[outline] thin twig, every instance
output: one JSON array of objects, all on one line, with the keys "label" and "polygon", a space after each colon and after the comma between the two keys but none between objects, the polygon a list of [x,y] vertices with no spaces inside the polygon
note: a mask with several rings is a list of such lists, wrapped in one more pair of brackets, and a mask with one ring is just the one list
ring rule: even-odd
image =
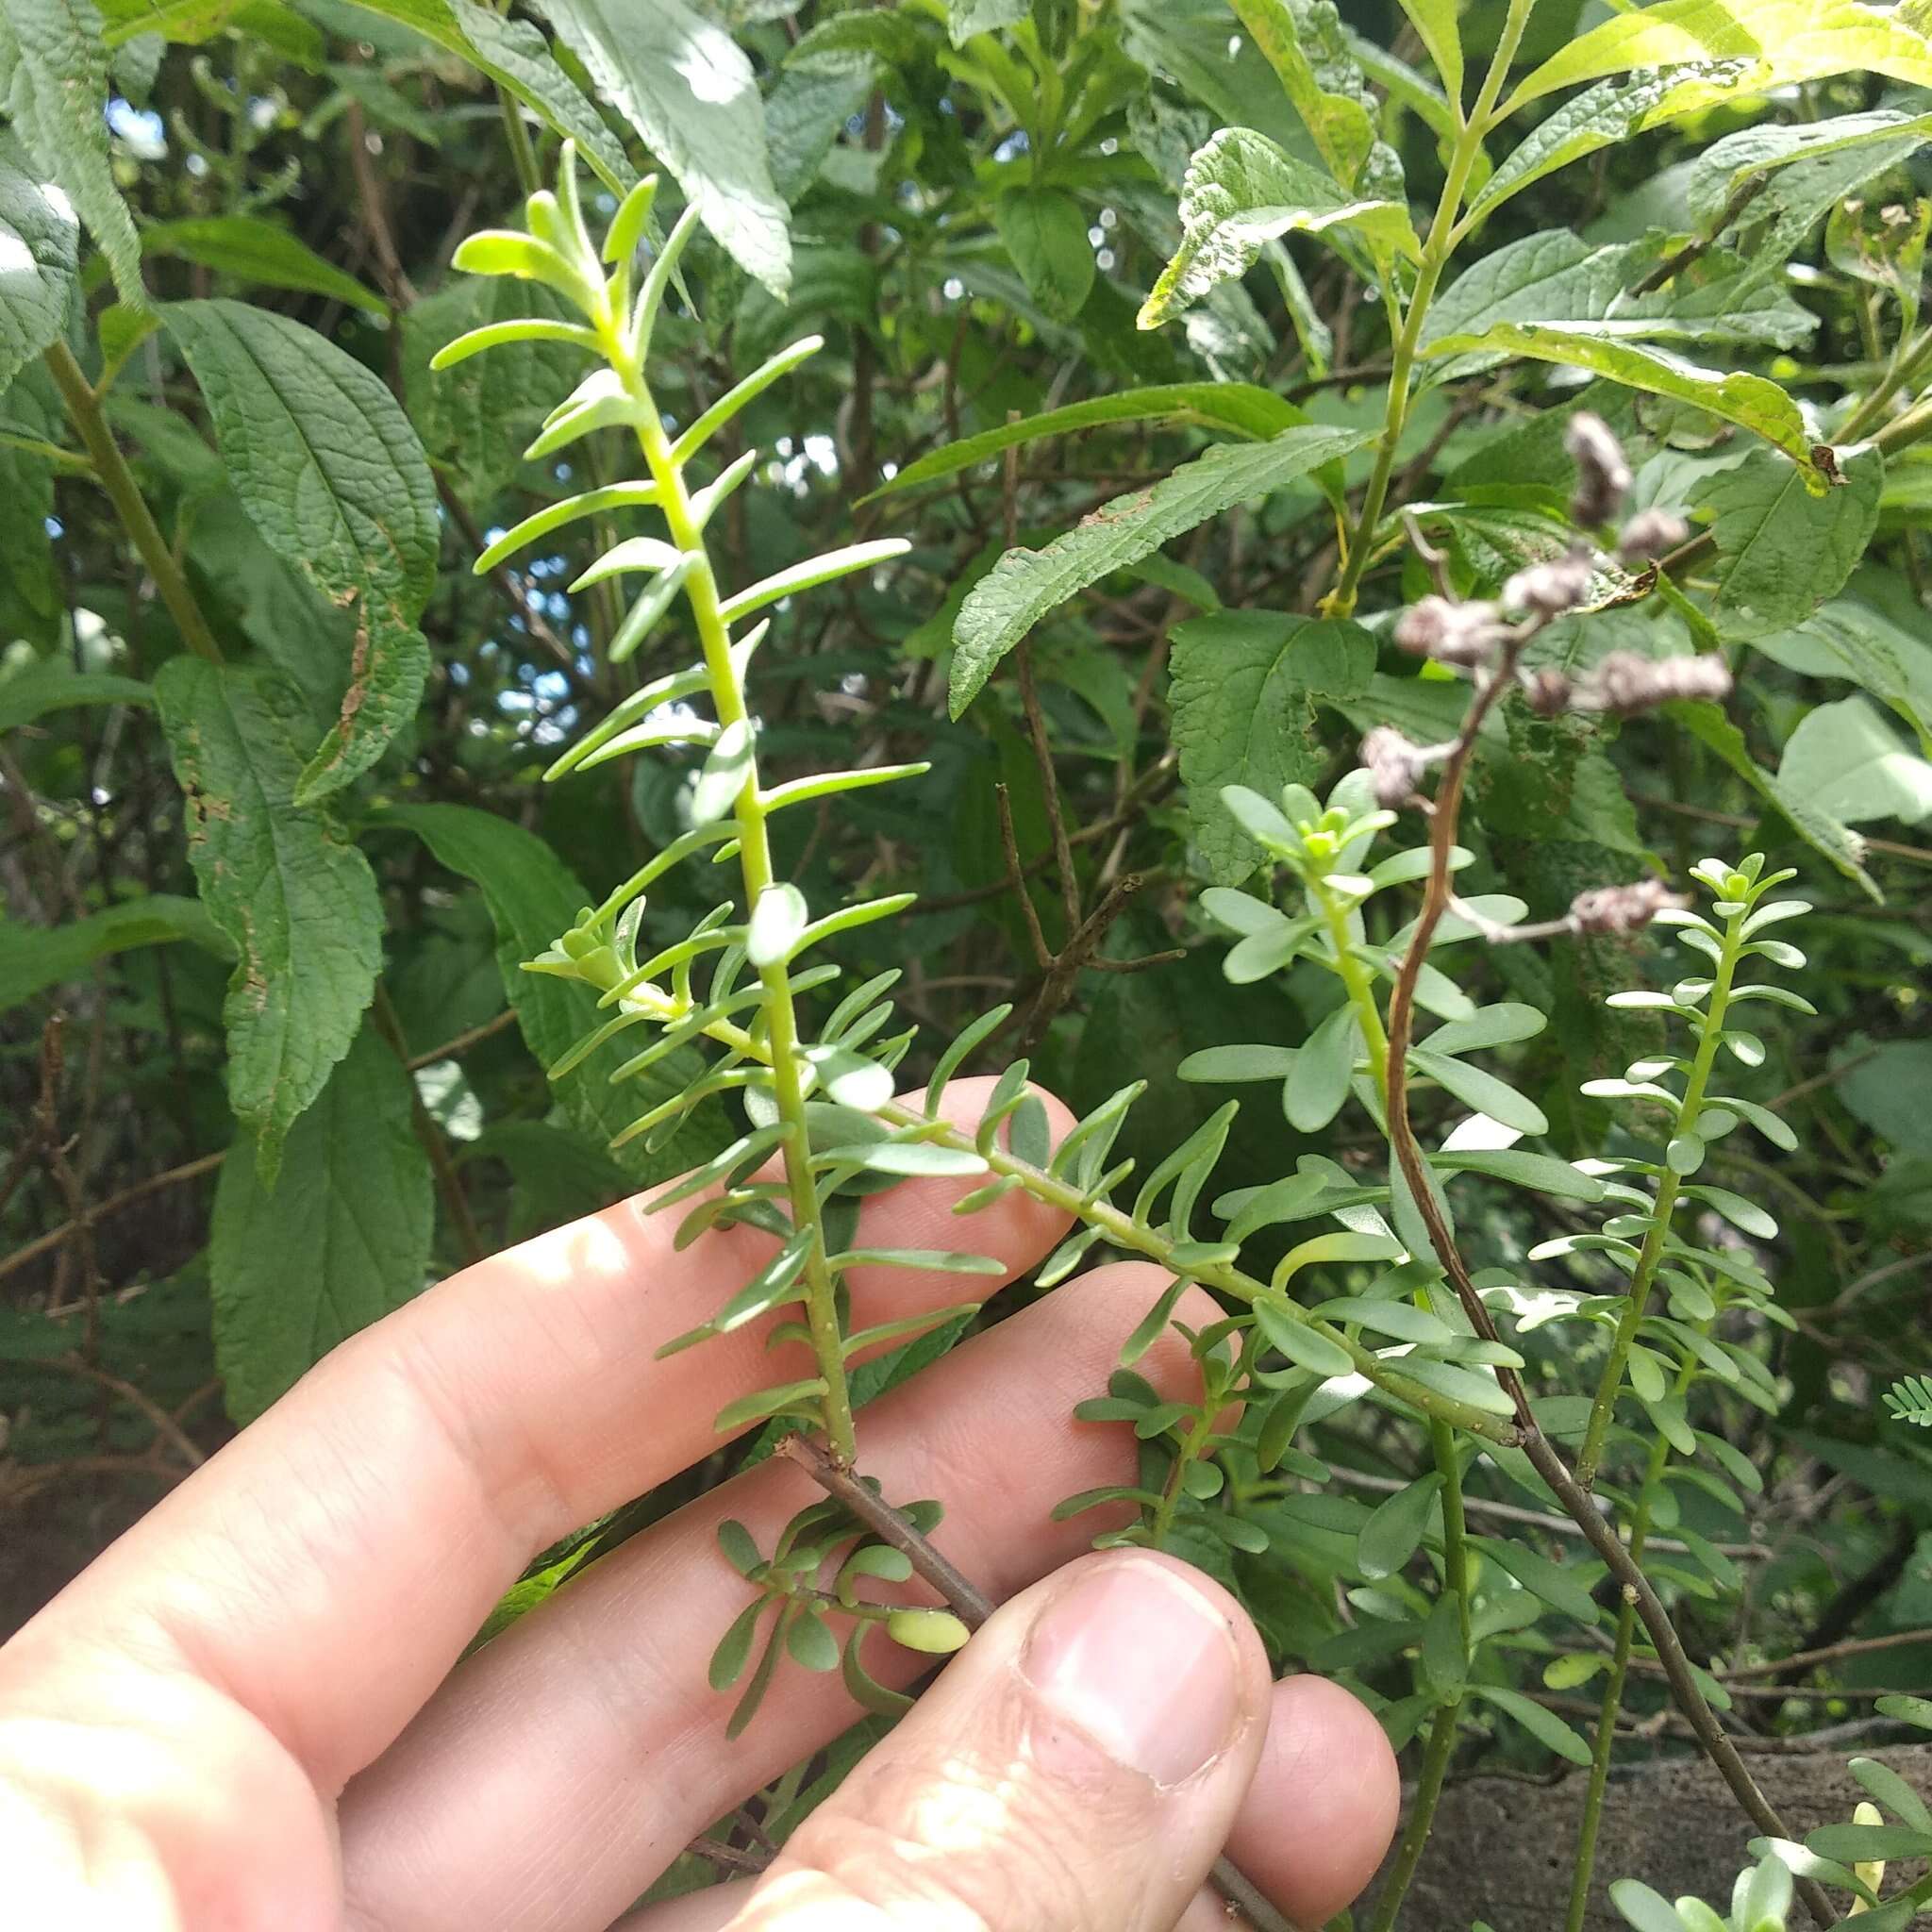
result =
[{"label": "thin twig", "polygon": [[[996,1603],[947,1560],[911,1521],[850,1471],[841,1469],[821,1444],[796,1433],[782,1440],[777,1451],[794,1461],[883,1541],[908,1557],[916,1574],[927,1583],[971,1630],[983,1626],[996,1607]],[[1295,1928],[1225,1857],[1216,1859],[1210,1877],[1223,1898],[1250,1920],[1257,1932],[1295,1932]]]},{"label": "thin twig", "polygon": [[414,1072],[438,1062],[458,1057],[472,1047],[506,1029],[516,1022],[517,1016],[514,1008],[507,1008],[491,1019],[465,1030],[441,1045],[410,1058],[407,1063],[409,1071]]},{"label": "thin twig", "polygon": [[153,1425],[158,1438],[168,1442],[190,1469],[198,1468],[207,1458],[170,1413],[134,1384],[77,1356],[47,1358],[38,1366],[81,1379],[112,1393],[139,1410]]},{"label": "thin twig", "polygon": [[[1788,1840],[1792,1835],[1767,1799],[1705,1699],[1665,1607],[1591,1496],[1584,1491],[1558,1452],[1540,1430],[1533,1430],[1522,1446],[1533,1465],[1573,1518],[1582,1525],[1592,1547],[1607,1563],[1647,1630],[1680,1711],[1742,1808],[1763,1834]],[[1816,1881],[1801,1877],[1794,1882],[1814,1920],[1821,1927],[1835,1924],[1838,1916]]]},{"label": "thin twig", "polygon": [[951,1564],[905,1515],[849,1470],[841,1469],[823,1446],[808,1437],[793,1433],[779,1443],[779,1453],[791,1458],[883,1541],[906,1556],[917,1575],[929,1584],[971,1630],[980,1628],[992,1614],[995,1603]]},{"label": "thin twig", "polygon": [[[1455,743],[1444,761],[1430,823],[1430,864],[1422,908],[1397,975],[1388,1015],[1387,1121],[1390,1141],[1429,1240],[1476,1333],[1488,1341],[1500,1339],[1438,1201],[1407,1109],[1407,1058],[1412,1035],[1416,990],[1425,955],[1451,898],[1452,861],[1464,783],[1480,726],[1501,693],[1511,683],[1522,648],[1541,624],[1534,621],[1508,634],[1475,692]],[[1646,1627],[1680,1709],[1747,1815],[1769,1837],[1790,1838],[1706,1702],[1665,1607],[1626,1547],[1538,1424],[1520,1377],[1513,1369],[1498,1365],[1496,1378],[1515,1407],[1526,1456],[1611,1572]],[[1838,1916],[1814,1880],[1798,1879],[1799,1892],[1819,1925],[1831,1925]]]}]

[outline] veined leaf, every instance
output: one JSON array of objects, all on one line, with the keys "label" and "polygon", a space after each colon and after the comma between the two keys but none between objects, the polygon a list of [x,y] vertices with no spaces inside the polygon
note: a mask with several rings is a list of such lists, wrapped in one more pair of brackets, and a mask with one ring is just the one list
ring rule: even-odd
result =
[{"label": "veined leaf", "polygon": [[1053,608],[1112,571],[1138,560],[1208,518],[1283,486],[1369,441],[1369,432],[1312,425],[1290,429],[1263,443],[1217,446],[1140,494],[1116,498],[1041,551],[1009,550],[966,599],[958,621],[950,695],[951,713],[957,719],[973,701],[999,661]]},{"label": "veined leaf", "polygon": [[58,186],[108,260],[121,302],[140,312],[149,307],[140,272],[140,246],[132,218],[112,175],[105,113],[109,81],[104,21],[92,0],[8,0],[0,12],[0,104],[7,108],[14,131],[45,177]]},{"label": "veined leaf", "polygon": [[1806,475],[1773,450],[1754,449],[1742,464],[1710,477],[1699,507],[1712,512],[1711,534],[1718,551],[1717,583],[1708,612],[1723,637],[1750,639],[1796,625],[1840,589],[1863,555],[1877,524],[1884,459],[1874,447],[1865,446],[1839,458],[1840,482],[1821,495],[1807,488]]},{"label": "veined leaf", "polygon": [[233,1110],[257,1138],[256,1169],[265,1186],[273,1186],[285,1135],[316,1097],[355,1038],[379,967],[382,913],[375,881],[366,860],[324,811],[296,804],[302,711],[298,699],[279,679],[184,656],[164,664],[155,685],[174,767],[187,797],[189,855],[208,910],[240,953],[224,1008],[229,1056],[226,1083]]},{"label": "veined leaf", "polygon": [[1464,61],[1457,16],[1458,0],[1401,0],[1402,7],[1430,57],[1450,100],[1459,101],[1464,82]]},{"label": "veined leaf", "polygon": [[0,392],[6,390],[19,371],[60,334],[73,295],[76,268],[77,224],[67,195],[15,164],[8,152],[10,144],[0,141]]},{"label": "veined leaf", "polygon": [[1750,92],[1742,84],[1748,63],[1694,61],[1674,65],[1646,67],[1605,80],[1557,108],[1502,162],[1471,201],[1468,220],[1479,221],[1536,180],[1604,147],[1618,144],[1639,132]]},{"label": "veined leaf", "polygon": [[221,454],[246,512],[265,541],[334,605],[355,604],[357,636],[352,677],[339,718],[303,773],[295,796],[305,805],[324,798],[368,769],[414,713],[429,664],[428,647],[415,625],[434,581],[441,532],[435,487],[416,434],[382,379],[323,338],[288,318],[232,300],[169,304],[163,316],[207,400]]},{"label": "veined leaf", "polygon": [[142,34],[158,34],[167,40],[191,44],[205,42],[223,29],[244,0],[105,0],[100,8],[105,25],[103,43],[112,51]]},{"label": "veined leaf", "polygon": [[1230,0],[1237,16],[1273,69],[1336,182],[1356,186],[1377,145],[1369,102],[1327,89],[1309,58],[1307,26],[1285,0]]},{"label": "veined leaf", "polygon": [[[1707,227],[1721,221],[1744,188],[1753,187],[1775,208],[1781,201],[1778,177],[1792,167],[1856,150],[1874,175],[1888,171],[1932,137],[1932,115],[1910,116],[1894,110],[1876,110],[1801,123],[1767,122],[1745,127],[1717,141],[1693,158],[1685,183],[1685,202],[1693,217]],[[1765,201],[1755,198],[1748,214],[1756,221]],[[1855,176],[1844,192],[1857,185]]]},{"label": "veined leaf", "polygon": [[1225,885],[1245,877],[1262,861],[1261,849],[1239,825],[1222,797],[1224,787],[1241,784],[1273,799],[1287,782],[1314,783],[1331,756],[1317,730],[1317,708],[1325,700],[1365,692],[1375,660],[1375,642],[1358,625],[1260,611],[1231,611],[1193,619],[1174,628],[1171,664],[1172,736],[1178,751],[1193,832],[1210,877]]},{"label": "veined leaf", "polygon": [[1434,343],[1435,354],[1496,351],[1586,370],[1638,390],[1683,402],[1755,431],[1791,457],[1820,494],[1827,486],[1811,458],[1812,444],[1798,407],[1786,391],[1767,378],[1746,374],[1720,374],[1687,362],[1661,350],[1629,341],[1607,340],[1592,332],[1529,323],[1496,323],[1480,331],[1447,337]]},{"label": "veined leaf", "polygon": [[1740,730],[1715,703],[1678,703],[1666,708],[1667,715],[1684,725],[1789,821],[1804,840],[1875,900],[1883,895],[1864,867],[1865,842],[1859,835],[1804,793],[1797,792],[1756,763]]},{"label": "veined leaf", "polygon": [[679,0],[540,0],[541,9],[605,92],[677,181],[713,236],[739,265],[782,301],[792,275],[788,209],[770,177],[761,98],[750,61],[724,28]]},{"label": "veined leaf", "polygon": [[[1791,630],[1752,638],[1752,646],[1788,668],[1816,677],[1847,679],[1895,709],[1917,733],[1922,751],[1932,758],[1932,643],[1905,630],[1871,604],[1846,599],[1826,604]],[[8,685],[0,685],[0,720],[5,718]]]},{"label": "veined leaf", "polygon": [[590,102],[551,56],[547,38],[529,22],[505,17],[478,0],[353,0],[366,10],[405,25],[475,66],[526,106],[558,134],[574,140],[586,161],[616,194],[626,193],[638,178],[622,147]]},{"label": "veined leaf", "polygon": [[126,703],[153,705],[154,688],[139,680],[115,674],[73,671],[62,659],[44,659],[0,679],[0,731],[9,731],[56,710],[83,705]]},{"label": "veined leaf", "polygon": [[196,899],[160,893],[141,895],[51,929],[0,920],[0,1010],[9,1008],[47,987],[79,977],[93,961],[134,947],[187,940],[225,959],[232,959],[236,949]]},{"label": "veined leaf", "polygon": [[1263,243],[1291,232],[1315,232],[1348,224],[1386,248],[1414,258],[1420,249],[1406,205],[1351,194],[1253,129],[1231,128],[1219,131],[1190,163],[1180,199],[1183,242],[1141,308],[1138,320],[1141,328],[1154,328],[1224,281],[1240,276],[1253,264]]},{"label": "veined leaf", "polygon": [[1070,321],[1086,302],[1096,279],[1097,266],[1088,233],[1089,222],[1078,202],[1066,190],[1048,186],[1023,185],[1003,190],[994,203],[994,220],[1000,240],[1034,298],[1048,316],[1058,321]]},{"label": "veined leaf", "polygon": [[951,442],[910,464],[860,502],[864,503],[937,480],[989,460],[1009,447],[1111,423],[1155,422],[1224,430],[1249,440],[1263,440],[1309,421],[1303,410],[1254,384],[1197,382],[1140,388],[1067,406]]},{"label": "veined leaf", "polygon": [[1861,697],[1853,696],[1806,711],[1785,746],[1777,774],[1779,792],[1807,800],[1811,808],[1848,825],[1890,816],[1914,824],[1932,814],[1932,763],[1907,747],[1891,725]]},{"label": "veined leaf", "polygon": [[[578,983],[523,971],[523,962],[544,951],[591,897],[543,841],[512,821],[466,806],[434,804],[392,808],[384,818],[419,835],[442,865],[480,886],[498,937],[497,963],[525,1040],[542,1067],[552,1068],[596,1025],[599,1015],[594,994]],[[681,1091],[700,1069],[694,1050],[675,1052],[623,1087],[612,1087],[609,1077],[626,1058],[623,1043],[612,1041],[595,1052],[555,1086],[565,1110],[578,1126],[604,1144],[615,1138],[637,1114]],[[648,1154],[641,1141],[627,1142],[615,1158],[639,1181],[660,1179],[702,1159],[729,1140],[722,1110],[712,1102],[689,1118],[668,1145]]]},{"label": "veined leaf", "polygon": [[144,252],[189,260],[253,285],[315,293],[386,318],[389,305],[375,291],[320,256],[289,231],[258,216],[227,215],[187,219],[151,225],[141,232]]},{"label": "veined leaf", "polygon": [[1932,46],[1898,15],[1856,0],[1661,0],[1659,4],[1606,20],[1542,63],[1521,82],[1503,110],[1509,114],[1550,91],[1637,69],[1681,61],[1739,61],[1746,64],[1743,85],[1754,93],[1843,73],[1869,71],[1915,86],[1932,85]]},{"label": "veined leaf", "polygon": [[1628,293],[1656,261],[1656,250],[1640,243],[1593,247],[1569,229],[1556,229],[1527,236],[1481,257],[1441,293],[1428,313],[1421,352],[1434,358],[1443,339],[1481,333],[1495,324],[1515,322],[1652,341],[1762,342],[1788,349],[1803,343],[1816,330],[1817,319],[1764,275],[1733,259],[1705,260],[1683,272],[1667,287],[1640,296]]},{"label": "veined leaf", "polygon": [[391,1050],[366,1027],[289,1136],[280,1157],[281,1179],[271,1190],[246,1140],[235,1147],[223,1166],[211,1222],[210,1266],[216,1355],[229,1413],[242,1424],[260,1414],[334,1345],[403,1304],[425,1287],[435,1211],[429,1161],[411,1127],[411,1078]]}]

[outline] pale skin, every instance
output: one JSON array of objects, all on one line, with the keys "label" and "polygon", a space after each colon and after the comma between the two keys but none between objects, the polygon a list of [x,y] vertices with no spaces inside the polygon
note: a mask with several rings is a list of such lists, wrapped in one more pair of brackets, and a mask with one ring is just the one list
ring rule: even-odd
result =
[{"label": "pale skin", "polygon": [[[110,1549],[0,1651],[0,1869],[21,1924],[87,1932],[1205,1932],[1235,1923],[1201,1885],[1222,1846],[1294,1922],[1318,1926],[1357,1894],[1386,1849],[1398,1806],[1395,1764],[1371,1714],[1345,1691],[1310,1676],[1275,1682],[1244,1613],[1208,1579],[1164,1556],[1082,1553],[1097,1521],[1050,1522],[1060,1496],[1134,1475],[1129,1431],[1072,1422],[1165,1281],[1139,1262],[1100,1267],[979,1336],[863,1412],[860,1460],[894,1498],[944,1497],[946,1554],[1006,1605],[761,1877],[633,1912],[634,1902],[693,1836],[853,1721],[840,1678],[784,1669],[751,1730],[727,1743],[728,1703],[706,1685],[708,1652],[747,1591],[716,1551],[716,1522],[737,1516],[762,1542],[818,1491],[785,1459],[762,1463],[654,1524],[466,1661],[460,1653],[534,1552],[708,1456],[723,1403],[799,1372],[754,1328],[658,1363],[657,1345],[711,1313],[771,1244],[749,1228],[672,1250],[675,1213],[650,1219],[628,1202],[472,1267],[343,1345]],[[1058,1219],[1017,1194],[965,1222],[947,1209],[970,1183],[917,1181],[867,1203],[866,1246],[969,1246],[1022,1274],[1059,1238]],[[855,1326],[960,1299],[961,1279],[881,1271],[854,1276]],[[1193,1369],[1172,1335],[1139,1365],[1162,1392],[1186,1393]],[[866,1655],[875,1675],[906,1683],[928,1664],[874,1638]],[[946,1112],[974,1120],[986,1084],[957,1082]]]}]

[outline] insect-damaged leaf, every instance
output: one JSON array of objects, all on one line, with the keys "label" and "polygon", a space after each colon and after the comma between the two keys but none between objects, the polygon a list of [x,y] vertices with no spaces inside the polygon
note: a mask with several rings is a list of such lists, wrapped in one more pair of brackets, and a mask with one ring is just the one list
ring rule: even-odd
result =
[{"label": "insect-damaged leaf", "polygon": [[354,1039],[379,969],[382,911],[375,877],[366,860],[324,809],[295,804],[303,713],[299,699],[275,676],[182,656],[163,665],[155,686],[175,774],[187,797],[189,855],[206,908],[241,956],[225,1002],[229,1100],[237,1116],[257,1135],[260,1179],[273,1186],[284,1136],[315,1098]]},{"label": "insect-damaged leaf", "polygon": [[222,458],[248,516],[265,540],[335,606],[353,605],[358,627],[349,685],[338,720],[303,772],[294,796],[305,805],[321,800],[369,768],[416,709],[429,665],[428,646],[415,625],[434,582],[440,534],[435,487],[418,437],[381,378],[319,335],[286,317],[231,300],[171,303],[163,315],[207,401]]}]

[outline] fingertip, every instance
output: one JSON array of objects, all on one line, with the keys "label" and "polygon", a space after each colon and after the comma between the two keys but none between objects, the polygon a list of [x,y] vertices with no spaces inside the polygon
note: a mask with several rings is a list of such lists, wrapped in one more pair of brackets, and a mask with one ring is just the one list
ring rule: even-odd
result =
[{"label": "fingertip", "polygon": [[1347,1907],[1366,1888],[1388,1850],[1398,1823],[1401,1792],[1398,1763],[1378,1721],[1364,1704],[1341,1686],[1313,1675],[1296,1675],[1274,1685],[1268,1733],[1256,1775],[1228,1842],[1229,1857],[1297,1924],[1321,1924]]}]

